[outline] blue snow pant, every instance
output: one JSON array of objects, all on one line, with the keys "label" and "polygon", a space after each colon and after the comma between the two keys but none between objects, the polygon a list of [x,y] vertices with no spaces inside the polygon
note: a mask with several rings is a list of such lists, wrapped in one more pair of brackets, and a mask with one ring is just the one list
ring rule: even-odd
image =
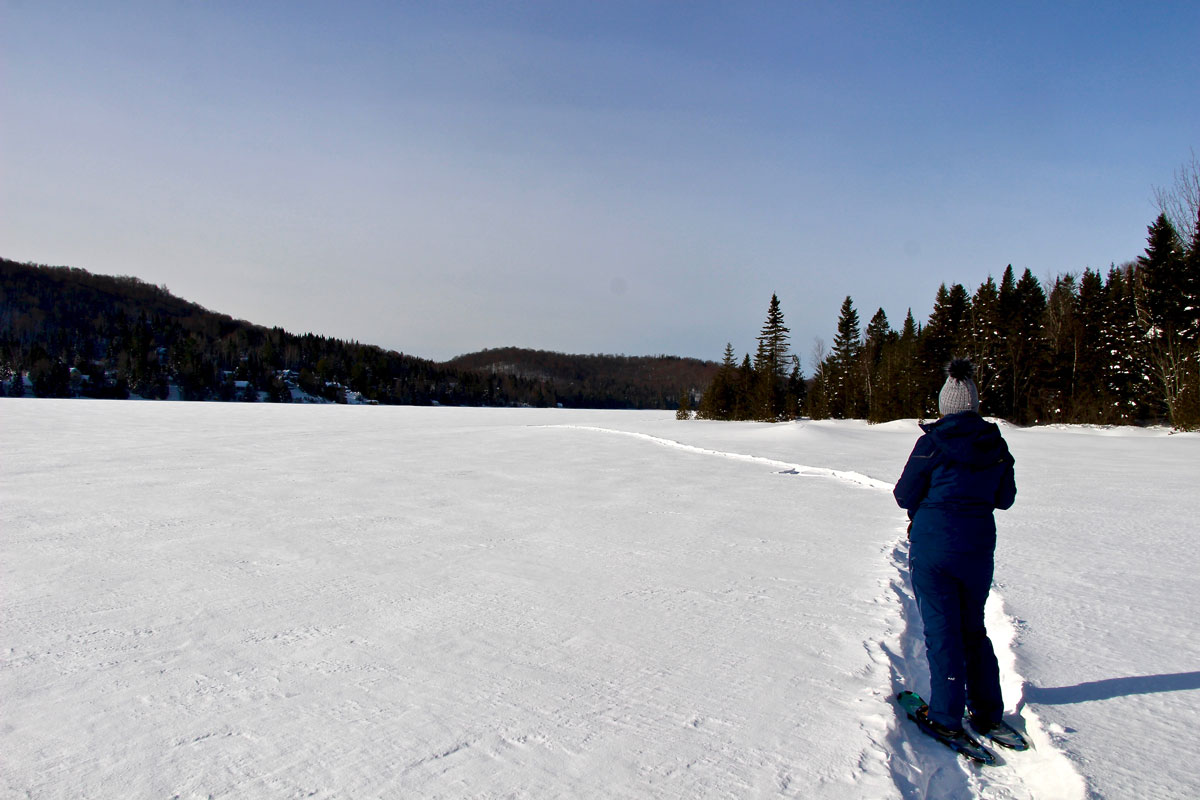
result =
[{"label": "blue snow pant", "polygon": [[992,581],[994,564],[992,553],[918,553],[911,555],[911,577],[924,627],[926,647],[931,676],[929,715],[931,719],[951,729],[961,729],[964,710],[968,706],[974,715],[987,722],[999,721],[1003,711],[998,664],[984,625],[984,609]]}]

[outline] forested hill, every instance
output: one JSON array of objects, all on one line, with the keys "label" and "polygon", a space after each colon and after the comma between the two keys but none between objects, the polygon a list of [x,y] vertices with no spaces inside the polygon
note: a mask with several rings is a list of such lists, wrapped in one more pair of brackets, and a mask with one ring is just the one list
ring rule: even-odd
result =
[{"label": "forested hill", "polygon": [[307,398],[389,404],[516,405],[622,408],[674,408],[681,394],[702,391],[716,370],[715,364],[666,357],[638,358],[540,354],[539,364],[554,363],[554,368],[502,368],[484,356],[492,350],[444,364],[356,342],[269,328],[208,310],[136,278],[95,275],[82,269],[26,264],[0,258],[0,377],[5,395],[32,393],[45,397],[167,398],[288,402]]},{"label": "forested hill", "polygon": [[706,387],[719,369],[718,363],[665,355],[635,357],[620,355],[567,355],[555,352],[508,347],[482,351],[458,357],[448,362],[448,366],[490,376],[508,376],[550,383],[561,403],[568,406],[665,408],[676,406],[681,388]]}]

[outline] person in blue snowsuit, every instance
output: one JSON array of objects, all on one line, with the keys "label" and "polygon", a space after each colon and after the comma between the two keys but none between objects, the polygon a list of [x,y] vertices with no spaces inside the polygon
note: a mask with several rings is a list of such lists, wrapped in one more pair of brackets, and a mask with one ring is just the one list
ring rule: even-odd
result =
[{"label": "person in blue snowsuit", "polygon": [[917,442],[894,489],[894,497],[910,518],[910,562],[911,578],[924,628],[931,683],[927,721],[943,735],[953,736],[962,734],[964,710],[969,709],[972,729],[985,735],[1001,722],[1003,707],[997,660],[984,624],[984,606],[992,583],[996,532],[993,510],[1011,508],[1016,496],[1014,461],[998,427],[980,417],[978,389],[972,379],[973,368],[967,360],[952,361],[947,380],[939,396],[940,420],[921,426],[924,433]]}]

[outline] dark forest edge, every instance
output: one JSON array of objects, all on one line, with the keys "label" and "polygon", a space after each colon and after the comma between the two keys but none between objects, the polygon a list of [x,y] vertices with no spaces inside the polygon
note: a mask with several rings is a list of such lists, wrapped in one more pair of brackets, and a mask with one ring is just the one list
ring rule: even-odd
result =
[{"label": "dark forest edge", "polygon": [[[1059,275],[1047,291],[1027,268],[1019,278],[1009,264],[998,285],[991,276],[971,295],[963,285],[940,286],[929,321],[919,326],[910,309],[899,332],[892,329],[881,307],[861,332],[858,314],[849,295],[842,304],[831,352],[817,345],[814,376],[804,379],[798,358],[789,352],[788,333],[777,296],[772,297],[753,361],[748,353],[739,364],[728,345],[719,372],[699,402],[695,415],[705,419],[782,420],[800,417],[865,419],[871,422],[937,417],[937,396],[944,379],[943,368],[953,358],[969,358],[975,365],[983,414],[1019,423],[1147,424],[1165,421],[1180,430],[1200,430],[1200,208],[1188,207],[1195,220],[1186,242],[1165,212],[1149,226],[1145,252],[1134,261],[1110,267],[1106,276],[1093,269]],[[691,416],[684,397],[678,417]]]},{"label": "dark forest edge", "polygon": [[567,355],[515,348],[487,350],[441,363],[361,343],[264,327],[211,311],[134,277],[97,275],[82,269],[29,264],[0,259],[0,390],[8,396],[72,397],[294,402],[307,401],[378,404],[673,409],[680,394],[698,395],[719,369],[715,363],[670,356]]}]

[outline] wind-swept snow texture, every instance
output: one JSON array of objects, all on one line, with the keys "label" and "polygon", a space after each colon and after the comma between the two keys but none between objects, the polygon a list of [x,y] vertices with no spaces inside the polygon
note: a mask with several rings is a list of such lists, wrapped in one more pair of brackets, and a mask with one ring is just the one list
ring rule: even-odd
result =
[{"label": "wind-swept snow texture", "polygon": [[1004,429],[1017,460],[1018,505],[1000,516],[997,586],[988,610],[1012,719],[1032,736],[1036,751],[1009,754],[998,768],[973,768],[898,718],[889,698],[901,687],[927,690],[920,625],[907,581],[905,519],[889,492],[918,433],[915,424],[802,423],[775,425],[676,422],[669,413],[330,407],[0,399],[0,795],[18,797],[552,797],[1056,798],[1195,797],[1200,789],[1191,754],[1200,751],[1200,613],[1195,520],[1200,517],[1200,437],[1139,430]]}]

